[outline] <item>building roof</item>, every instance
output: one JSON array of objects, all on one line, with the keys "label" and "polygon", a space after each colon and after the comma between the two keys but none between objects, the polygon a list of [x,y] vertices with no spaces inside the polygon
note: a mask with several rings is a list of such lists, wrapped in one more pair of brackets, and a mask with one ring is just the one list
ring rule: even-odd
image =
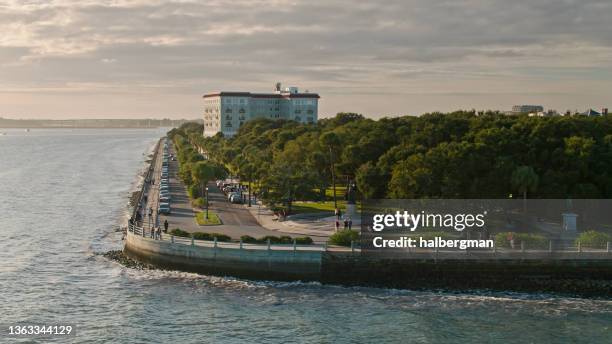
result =
[{"label": "building roof", "polygon": [[319,94],[313,93],[293,93],[295,94],[287,93],[262,93],[240,92],[235,92],[222,91],[210,93],[203,95],[203,98],[215,97],[220,96],[235,96],[257,98],[320,98]]},{"label": "building roof", "polygon": [[592,109],[590,109],[585,112],[582,114],[589,116],[598,116],[602,114]]}]

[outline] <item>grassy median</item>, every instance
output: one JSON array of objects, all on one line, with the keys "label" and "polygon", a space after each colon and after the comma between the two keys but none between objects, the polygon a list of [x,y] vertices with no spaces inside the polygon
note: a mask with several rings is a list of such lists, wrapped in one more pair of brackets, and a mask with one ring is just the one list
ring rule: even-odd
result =
[{"label": "grassy median", "polygon": [[206,219],[206,213],[204,212],[198,212],[196,215],[196,222],[200,225],[220,225],[221,221],[217,214],[214,212],[209,210],[208,213],[208,219]]}]

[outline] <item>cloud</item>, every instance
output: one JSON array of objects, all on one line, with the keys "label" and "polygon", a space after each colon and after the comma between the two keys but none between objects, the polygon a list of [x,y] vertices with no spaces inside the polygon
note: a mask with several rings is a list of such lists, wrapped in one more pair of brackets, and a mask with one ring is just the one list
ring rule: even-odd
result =
[{"label": "cloud", "polygon": [[[598,73],[612,68],[612,26],[608,25],[612,4],[607,0],[482,0],[392,0],[377,2],[356,0],[188,1],[111,0],[103,1],[80,0],[30,1],[13,0],[0,3],[0,26],[4,29],[0,39],[0,85],[5,91],[72,92],[75,88],[94,97],[113,89],[114,96],[128,98],[135,92],[152,94],[170,93],[193,98],[193,103],[188,107],[196,116],[199,112],[199,94],[215,89],[242,89],[265,90],[277,80],[291,82],[323,94],[322,107],[327,112],[346,110],[336,99],[325,104],[325,94],[338,95],[349,105],[352,97],[365,97],[369,88],[373,93],[408,94],[421,87],[426,94],[464,94],[466,86],[478,94],[490,92],[495,99],[504,100],[502,93],[521,94],[524,81],[542,85],[542,94],[550,94],[549,88],[557,88],[552,82],[575,83],[578,104],[593,100],[580,98],[579,94],[590,81],[611,81],[610,73]],[[404,112],[407,104],[390,97],[381,105],[381,113]],[[514,85],[500,91],[490,85]],[[416,102],[414,109],[427,109],[427,105]],[[354,85],[359,85],[361,92],[351,94]],[[41,114],[49,106],[40,104]]]}]

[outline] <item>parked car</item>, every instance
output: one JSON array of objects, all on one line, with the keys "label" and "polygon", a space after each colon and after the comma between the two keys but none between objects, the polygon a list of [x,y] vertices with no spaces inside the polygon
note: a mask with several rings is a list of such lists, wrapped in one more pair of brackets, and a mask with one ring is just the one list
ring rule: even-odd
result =
[{"label": "parked car", "polygon": [[159,200],[161,204],[162,203],[170,203],[171,199],[169,195],[164,195],[166,196],[160,196]]},{"label": "parked car", "polygon": [[242,204],[242,195],[238,194],[232,194],[231,199],[230,197],[230,202],[236,204]]},{"label": "parked car", "polygon": [[170,214],[171,212],[171,208],[169,203],[160,203],[158,209],[158,213],[163,214]]}]

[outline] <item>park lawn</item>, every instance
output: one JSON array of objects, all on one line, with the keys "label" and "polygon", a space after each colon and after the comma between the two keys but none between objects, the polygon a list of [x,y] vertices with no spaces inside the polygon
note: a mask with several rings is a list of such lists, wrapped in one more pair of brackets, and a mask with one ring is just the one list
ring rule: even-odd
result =
[{"label": "park lawn", "polygon": [[[329,212],[333,213],[335,209],[334,208],[334,201],[317,202],[313,202],[297,201],[292,203],[292,214],[316,213],[321,212]],[[338,200],[338,207],[343,210],[345,207],[346,201],[342,200]]]},{"label": "park lawn", "polygon": [[209,210],[209,218],[207,219],[205,218],[206,214],[205,212],[198,212],[196,215],[196,222],[200,225],[206,226],[207,225],[220,225],[221,221],[217,214],[214,212]]}]

